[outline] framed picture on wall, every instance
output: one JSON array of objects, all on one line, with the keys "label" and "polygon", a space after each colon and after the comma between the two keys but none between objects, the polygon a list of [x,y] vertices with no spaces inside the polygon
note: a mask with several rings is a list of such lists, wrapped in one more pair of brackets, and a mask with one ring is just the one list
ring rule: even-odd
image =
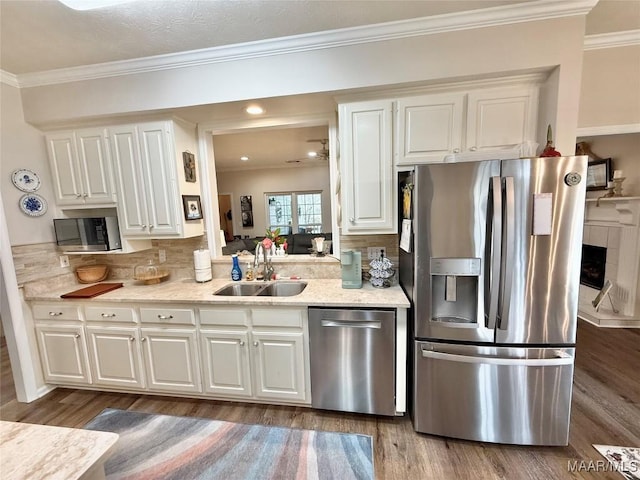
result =
[{"label": "framed picture on wall", "polygon": [[184,170],[185,174],[185,181],[187,182],[196,183],[196,169],[195,158],[194,154],[187,151],[182,153],[183,157]]},{"label": "framed picture on wall", "polygon": [[611,158],[607,158],[607,159],[591,161],[588,163],[587,176],[587,182],[586,186],[587,190],[602,190],[607,188],[608,182],[612,180],[612,171]]},{"label": "framed picture on wall", "polygon": [[245,227],[253,227],[254,225],[253,220],[253,216],[252,211],[242,211],[242,226]]},{"label": "framed picture on wall", "polygon": [[201,205],[200,196],[196,195],[182,195],[184,214],[186,220],[195,220],[203,218]]}]

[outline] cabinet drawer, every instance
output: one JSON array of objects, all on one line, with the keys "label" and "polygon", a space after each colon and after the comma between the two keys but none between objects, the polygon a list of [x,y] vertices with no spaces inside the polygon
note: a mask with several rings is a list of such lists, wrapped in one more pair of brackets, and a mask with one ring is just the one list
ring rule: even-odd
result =
[{"label": "cabinet drawer", "polygon": [[91,321],[102,321],[117,322],[136,323],[136,317],[134,309],[125,307],[99,306],[85,307],[86,320]]},{"label": "cabinet drawer", "polygon": [[200,309],[200,323],[204,325],[219,325],[224,326],[229,325],[248,326],[249,322],[249,311],[242,309],[217,308],[215,309]]},{"label": "cabinet drawer", "polygon": [[303,325],[304,314],[305,310],[299,309],[280,309],[276,308],[262,309],[254,309],[252,311],[252,322],[253,326],[276,327],[296,327],[301,328]]},{"label": "cabinet drawer", "polygon": [[195,325],[195,317],[193,309],[155,308],[140,308],[140,318],[142,323],[178,324],[182,324]]},{"label": "cabinet drawer", "polygon": [[33,315],[35,319],[67,320],[81,320],[80,306],[76,305],[65,305],[61,303],[59,304],[39,304],[33,306]]}]

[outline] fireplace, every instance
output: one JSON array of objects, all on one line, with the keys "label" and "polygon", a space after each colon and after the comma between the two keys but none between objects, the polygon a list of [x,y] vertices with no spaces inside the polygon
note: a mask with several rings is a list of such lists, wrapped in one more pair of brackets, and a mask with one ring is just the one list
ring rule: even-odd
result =
[{"label": "fireplace", "polygon": [[604,286],[606,265],[607,248],[593,245],[583,244],[582,247],[582,252],[580,282],[582,284],[599,290]]}]

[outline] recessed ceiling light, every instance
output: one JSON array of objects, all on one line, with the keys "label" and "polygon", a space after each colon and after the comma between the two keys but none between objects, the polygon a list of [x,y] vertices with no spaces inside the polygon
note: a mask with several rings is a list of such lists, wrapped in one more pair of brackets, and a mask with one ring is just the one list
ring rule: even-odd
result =
[{"label": "recessed ceiling light", "polygon": [[309,156],[307,157],[313,158],[317,157],[317,152],[313,151],[309,151],[307,155]]},{"label": "recessed ceiling light", "polygon": [[249,159],[249,157],[247,156],[241,156],[240,159],[242,161],[248,161]]},{"label": "recessed ceiling light", "polygon": [[252,115],[259,115],[264,113],[264,109],[261,107],[257,105],[250,105],[252,106],[248,106],[245,110],[246,112]]}]

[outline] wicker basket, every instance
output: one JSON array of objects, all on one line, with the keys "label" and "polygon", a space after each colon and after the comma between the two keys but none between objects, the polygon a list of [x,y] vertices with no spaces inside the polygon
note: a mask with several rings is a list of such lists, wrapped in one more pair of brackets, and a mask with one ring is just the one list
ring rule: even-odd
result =
[{"label": "wicker basket", "polygon": [[109,269],[107,265],[101,264],[91,265],[78,267],[75,272],[77,278],[80,283],[94,283],[102,281],[106,279],[109,273]]}]

